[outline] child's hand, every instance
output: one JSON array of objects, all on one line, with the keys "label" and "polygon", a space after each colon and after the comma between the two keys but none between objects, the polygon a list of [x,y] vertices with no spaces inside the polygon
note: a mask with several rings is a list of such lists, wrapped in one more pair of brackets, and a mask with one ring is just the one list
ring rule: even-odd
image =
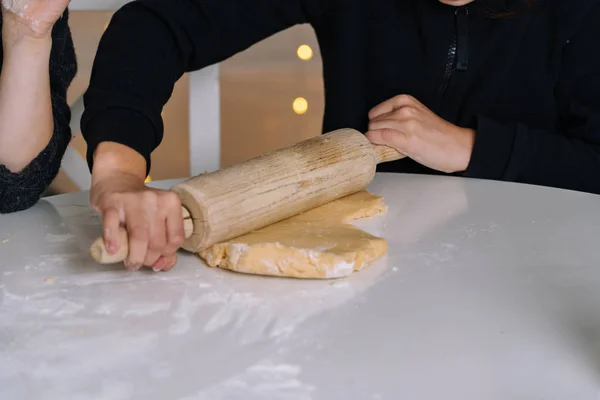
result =
[{"label": "child's hand", "polygon": [[468,167],[473,149],[476,131],[470,129],[459,127],[441,118],[413,97],[405,95],[400,95],[381,103],[369,112],[369,130],[366,134],[367,138],[374,144],[386,145],[395,149],[411,158],[417,162],[430,168],[449,173],[463,171]]},{"label": "child's hand", "polygon": [[[137,270],[143,266],[152,267],[155,271],[162,270],[167,271],[174,267],[177,261],[176,252],[185,240],[181,204],[178,196],[174,192],[147,188],[139,177],[125,173],[117,172],[103,171],[105,177],[95,173],[90,193],[91,206],[102,214],[105,245],[110,254],[116,253],[122,245],[128,244],[129,252],[125,265],[129,270]],[[118,234],[120,226],[124,226],[128,232],[129,243],[121,243]]]}]

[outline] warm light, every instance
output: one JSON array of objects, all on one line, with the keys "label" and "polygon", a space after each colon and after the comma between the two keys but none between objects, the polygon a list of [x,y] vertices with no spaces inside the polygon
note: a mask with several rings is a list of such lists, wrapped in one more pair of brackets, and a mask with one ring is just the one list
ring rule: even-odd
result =
[{"label": "warm light", "polygon": [[306,99],[301,97],[294,99],[293,105],[293,109],[296,114],[303,114],[307,112],[308,108],[308,103]]},{"label": "warm light", "polygon": [[306,61],[311,59],[313,55],[313,51],[309,45],[304,44],[300,46],[299,46],[297,50],[297,54],[299,58]]},{"label": "warm light", "polygon": [[145,180],[146,183],[153,181],[152,180],[151,176],[147,176]]}]

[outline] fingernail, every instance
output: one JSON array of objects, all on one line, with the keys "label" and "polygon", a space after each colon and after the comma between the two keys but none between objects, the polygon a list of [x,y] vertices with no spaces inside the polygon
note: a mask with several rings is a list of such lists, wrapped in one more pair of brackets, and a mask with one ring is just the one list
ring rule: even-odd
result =
[{"label": "fingernail", "polygon": [[162,271],[165,267],[165,265],[164,260],[160,259],[152,266],[153,271],[157,272]]},{"label": "fingernail", "polygon": [[127,261],[124,262],[124,267],[130,271],[137,271],[140,267],[140,266],[131,262],[127,260]]}]

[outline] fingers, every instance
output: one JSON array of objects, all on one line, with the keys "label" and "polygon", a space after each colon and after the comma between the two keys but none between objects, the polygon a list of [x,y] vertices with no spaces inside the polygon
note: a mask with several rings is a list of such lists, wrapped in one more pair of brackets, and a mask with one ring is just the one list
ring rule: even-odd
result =
[{"label": "fingers", "polygon": [[397,109],[406,106],[416,106],[420,104],[415,98],[409,95],[398,95],[377,105],[376,107],[372,108],[368,114],[369,119],[371,120],[380,116],[383,114],[387,114],[392,112]]},{"label": "fingers", "polygon": [[173,193],[168,193],[169,197],[165,201],[167,204],[166,227],[166,244],[164,248],[164,253],[169,254],[174,254],[183,244],[185,240],[185,234],[183,224],[183,218],[181,208],[181,202],[178,196]]},{"label": "fingers", "polygon": [[[143,263],[143,266],[150,267],[154,268],[157,263],[163,256],[160,252],[149,250],[146,255],[146,257]],[[158,270],[160,269],[156,269],[154,270]]]},{"label": "fingers", "polygon": [[395,114],[396,110],[394,110],[389,112],[381,114],[375,117],[370,119],[369,126],[370,129],[371,124],[377,121],[381,121],[389,119],[393,119]]},{"label": "fingers", "polygon": [[119,249],[122,244],[120,243],[119,238],[119,233],[120,223],[119,212],[115,207],[111,207],[104,210],[103,214],[103,234],[106,250],[111,254],[115,254]]},{"label": "fingers", "polygon": [[421,112],[415,99],[410,96],[404,95],[400,95],[380,104],[372,110],[369,114],[370,121],[368,127],[367,137],[372,143],[390,146],[405,154],[409,154],[409,139],[416,129],[421,116]]},{"label": "fingers", "polygon": [[152,265],[152,269],[156,272],[163,271],[168,271],[172,269],[176,264],[177,258],[177,256],[173,254],[174,255],[163,256],[159,257],[157,261]]},{"label": "fingers", "polygon": [[108,190],[95,196],[93,206],[102,213],[104,232],[103,236],[107,250],[113,255],[127,245],[127,257],[124,263],[126,268],[133,271],[139,269],[143,266],[152,267],[156,270],[169,270],[173,268],[176,262],[175,254],[185,240],[182,211],[180,199],[175,193],[167,191],[158,191],[145,188],[138,188],[128,191],[117,186],[114,191]]},{"label": "fingers", "polygon": [[376,130],[371,130],[366,133],[366,137],[368,138],[370,142],[375,144],[386,145],[394,148],[404,154],[406,154],[408,143],[407,137],[403,133],[391,128],[384,127]]},{"label": "fingers", "polygon": [[172,255],[167,257],[166,256],[165,266],[163,269],[163,271],[169,271],[173,268],[174,268],[177,262],[177,257],[176,255]]},{"label": "fingers", "polygon": [[137,210],[135,211],[129,211],[129,214],[126,219],[126,225],[129,236],[129,253],[125,265],[128,269],[137,270],[145,263],[148,251],[150,236],[150,225],[142,211]]},{"label": "fingers", "polygon": [[[167,231],[165,223],[166,218],[164,213],[160,212],[152,219],[149,236],[149,250],[161,253],[168,252],[166,251],[167,239]],[[144,265],[152,265],[152,263]]]},{"label": "fingers", "polygon": [[403,133],[404,131],[402,122],[391,118],[381,119],[370,122],[368,126],[368,131],[374,131],[384,129],[391,129]]}]

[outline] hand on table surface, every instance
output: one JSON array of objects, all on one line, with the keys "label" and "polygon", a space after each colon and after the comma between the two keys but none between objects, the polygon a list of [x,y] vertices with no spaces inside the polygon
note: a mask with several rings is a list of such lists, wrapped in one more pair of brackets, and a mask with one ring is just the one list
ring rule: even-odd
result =
[{"label": "hand on table surface", "polygon": [[55,23],[61,16],[69,4],[71,0],[2,0],[2,14],[4,23],[11,32],[19,36],[28,36],[36,38],[44,38],[50,36]]},{"label": "hand on table surface", "polygon": [[184,241],[183,219],[179,197],[174,192],[148,188],[138,176],[120,172],[114,172],[95,180],[92,186],[90,194],[90,200],[92,207],[102,214],[104,238],[106,248],[110,254],[115,254],[123,243],[119,243],[119,229],[122,225],[127,231],[129,238],[129,251],[125,266],[128,270],[138,270],[141,266],[151,267],[156,271],[162,270],[167,271],[173,268],[177,262],[176,252]]},{"label": "hand on table surface", "polygon": [[466,170],[470,160],[475,137],[475,130],[458,127],[439,117],[413,97],[406,95],[399,95],[380,104],[372,109],[369,113],[370,124],[366,136],[372,143],[386,145],[394,148],[419,163],[433,169],[448,173]]}]

